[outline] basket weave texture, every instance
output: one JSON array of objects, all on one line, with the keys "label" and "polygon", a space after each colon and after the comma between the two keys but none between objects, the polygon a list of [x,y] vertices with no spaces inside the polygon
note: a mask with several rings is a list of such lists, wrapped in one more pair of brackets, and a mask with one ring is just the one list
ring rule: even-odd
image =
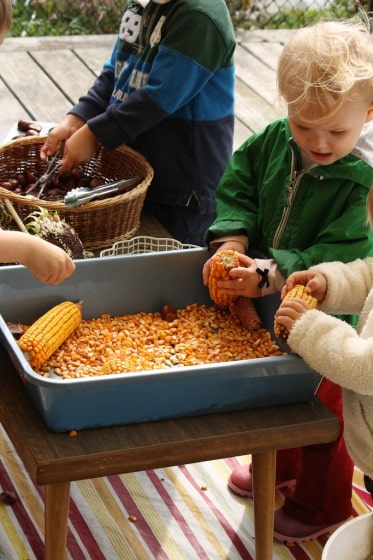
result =
[{"label": "basket weave texture", "polygon": [[[26,197],[0,187],[0,199],[8,198],[11,202],[22,220],[39,207],[55,212],[76,230],[85,248],[92,250],[106,247],[120,240],[132,237],[140,227],[140,217],[146,194],[154,173],[152,168],[144,156],[126,146],[122,146],[111,152],[101,146],[90,161],[79,166],[83,171],[85,175],[93,179],[99,179],[102,184],[138,176],[142,177],[142,181],[130,190],[122,194],[101,200],[95,200],[76,208],[67,207],[63,201],[49,201]],[[40,160],[40,150],[47,137],[25,137],[11,142],[0,147],[0,183],[9,179],[14,178],[27,167],[36,177],[40,177],[45,172],[46,163]]]}]

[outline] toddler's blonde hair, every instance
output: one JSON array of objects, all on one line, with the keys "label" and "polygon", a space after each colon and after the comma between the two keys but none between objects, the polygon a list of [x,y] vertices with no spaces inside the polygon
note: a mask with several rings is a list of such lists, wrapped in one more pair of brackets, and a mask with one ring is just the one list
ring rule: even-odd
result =
[{"label": "toddler's blonde hair", "polygon": [[363,95],[367,96],[367,107],[373,100],[373,39],[366,23],[356,18],[351,20],[322,22],[298,30],[284,47],[279,60],[277,75],[278,96],[285,101],[287,105],[291,104],[294,114],[307,112],[309,122],[319,122],[334,115],[346,100],[352,100]]},{"label": "toddler's blonde hair", "polygon": [[12,5],[11,0],[0,0],[0,30],[1,32],[6,31],[8,31],[11,25],[12,13]]}]

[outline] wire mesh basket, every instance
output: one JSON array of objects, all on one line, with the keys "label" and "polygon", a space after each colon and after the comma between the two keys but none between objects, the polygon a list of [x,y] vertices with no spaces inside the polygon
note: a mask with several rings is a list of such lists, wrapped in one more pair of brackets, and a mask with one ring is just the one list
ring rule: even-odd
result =
[{"label": "wire mesh basket", "polygon": [[158,238],[147,236],[138,236],[128,240],[122,240],[114,243],[112,247],[105,249],[100,252],[101,257],[136,254],[155,252],[180,250],[189,249],[200,248],[199,246],[190,244],[184,244],[172,238]]},{"label": "wire mesh basket", "polygon": [[[153,177],[153,170],[145,157],[129,147],[124,145],[113,151],[109,151],[101,146],[89,162],[81,165],[73,169],[81,169],[84,175],[92,179],[98,180],[103,184],[137,176],[141,177],[141,182],[125,193],[101,200],[94,200],[82,206],[74,208],[67,207],[63,201],[48,201],[17,194],[0,186],[0,199],[9,199],[22,220],[39,207],[55,212],[76,230],[85,248],[92,250],[106,247],[122,239],[127,239],[133,236],[140,226],[140,216],[147,191]],[[44,173],[47,164],[40,159],[40,150],[47,137],[25,137],[11,142],[0,147],[0,184],[13,178],[24,171],[25,166],[38,178]]]}]

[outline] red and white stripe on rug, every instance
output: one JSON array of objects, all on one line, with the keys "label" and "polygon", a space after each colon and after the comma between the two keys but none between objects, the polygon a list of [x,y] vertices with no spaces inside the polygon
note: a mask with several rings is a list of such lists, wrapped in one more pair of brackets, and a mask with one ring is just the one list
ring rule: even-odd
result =
[{"label": "red and white stripe on rug", "polygon": [[[254,560],[253,500],[237,497],[227,489],[227,480],[232,469],[239,464],[246,463],[251,459],[247,456],[206,462],[75,482],[71,486],[71,498],[68,531],[67,560]],[[0,559],[13,560],[43,560],[44,508],[43,503],[44,491],[42,487],[35,487],[4,431],[0,428],[0,473],[1,489],[15,492],[19,498],[12,506],[0,505]],[[287,546],[274,541],[273,560],[320,560],[326,539],[322,538],[302,545]],[[370,512],[373,502],[365,491],[362,473],[355,469],[353,500],[354,515]]]}]

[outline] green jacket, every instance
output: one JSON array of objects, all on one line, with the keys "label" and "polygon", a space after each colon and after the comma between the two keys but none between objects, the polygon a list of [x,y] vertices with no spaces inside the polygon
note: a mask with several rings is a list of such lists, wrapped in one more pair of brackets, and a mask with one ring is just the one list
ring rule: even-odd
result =
[{"label": "green jacket", "polygon": [[373,234],[366,222],[366,199],[368,191],[373,182],[373,123],[365,126],[358,144],[351,154],[328,166],[317,166],[307,171],[302,171],[300,150],[292,138],[287,118],[281,118],[270,124],[266,128],[249,138],[234,154],[218,186],[216,194],[217,217],[205,236],[208,244],[213,239],[228,235],[247,235],[250,248],[255,248],[274,258],[280,271],[285,278],[294,271],[306,269],[321,262],[334,261],[347,262],[373,254]]}]

